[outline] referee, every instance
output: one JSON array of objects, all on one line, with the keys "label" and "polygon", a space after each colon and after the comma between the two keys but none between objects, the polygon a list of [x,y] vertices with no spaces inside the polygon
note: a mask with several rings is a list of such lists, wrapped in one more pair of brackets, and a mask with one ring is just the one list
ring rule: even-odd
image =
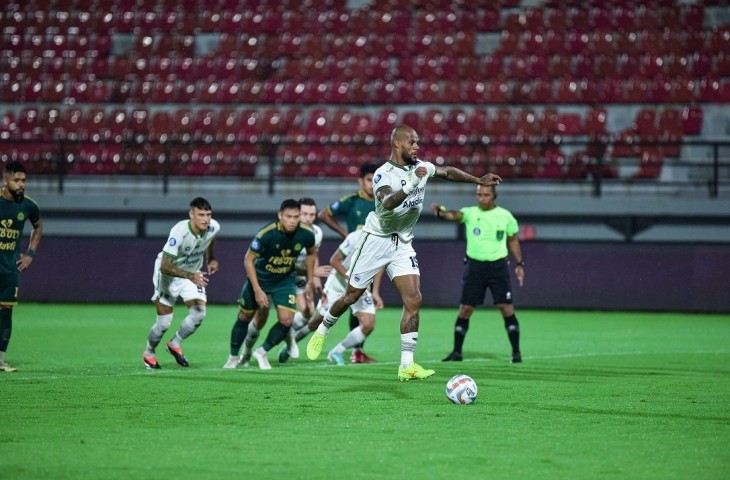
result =
[{"label": "referee", "polygon": [[463,286],[458,316],[455,325],[453,350],[442,361],[463,361],[462,348],[468,330],[469,320],[476,306],[484,302],[487,288],[491,291],[493,302],[497,305],[504,320],[505,326],[512,350],[512,363],[522,363],[519,342],[519,324],[514,312],[508,261],[508,248],[516,262],[515,273],[521,287],[524,280],[524,265],[518,236],[518,224],[511,212],[495,204],[497,193],[494,186],[481,186],[477,187],[477,206],[467,207],[457,210],[448,210],[440,204],[433,204],[432,209],[437,218],[452,222],[459,222],[465,224],[467,244],[465,261],[467,266],[462,279]]}]

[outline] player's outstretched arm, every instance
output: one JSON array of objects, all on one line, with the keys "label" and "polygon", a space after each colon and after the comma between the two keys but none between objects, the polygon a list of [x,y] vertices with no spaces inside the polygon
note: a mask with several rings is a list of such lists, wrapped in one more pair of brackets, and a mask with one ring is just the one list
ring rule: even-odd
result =
[{"label": "player's outstretched arm", "polygon": [[319,220],[344,238],[347,236],[347,232],[336,220],[330,211],[329,207],[328,207],[321,210],[318,215]]},{"label": "player's outstretched arm", "polygon": [[463,183],[473,183],[488,186],[501,184],[502,179],[497,174],[488,173],[480,178],[472,175],[452,166],[437,166],[434,176],[440,178],[451,181]]},{"label": "player's outstretched arm", "polygon": [[432,206],[432,210],[435,216],[440,219],[452,222],[459,222],[463,219],[463,214],[457,210],[448,210],[445,206],[435,203]]}]

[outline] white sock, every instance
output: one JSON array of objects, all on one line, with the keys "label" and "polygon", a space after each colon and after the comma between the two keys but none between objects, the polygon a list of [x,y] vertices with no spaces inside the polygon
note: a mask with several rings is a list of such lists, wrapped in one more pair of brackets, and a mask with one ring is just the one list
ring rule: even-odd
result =
[{"label": "white sock", "polygon": [[328,334],[329,328],[322,322],[318,327],[316,331],[322,335],[327,336]]},{"label": "white sock", "polygon": [[360,326],[350,331],[340,344],[343,346],[343,351],[348,348],[350,348],[363,342],[366,338]]},{"label": "white sock", "polygon": [[259,338],[260,330],[254,326],[253,322],[250,322],[248,326],[247,334],[244,340],[244,345],[251,348],[255,342]]},{"label": "white sock", "polygon": [[293,319],[292,325],[295,330],[302,328],[308,321],[301,312],[296,312]]},{"label": "white sock", "polygon": [[305,324],[294,332],[294,337],[295,341],[298,341],[305,337],[305,336],[311,332],[311,330],[308,324]]},{"label": "white sock", "polygon": [[404,368],[408,367],[414,360],[414,354],[416,346],[418,336],[418,332],[411,332],[407,333],[401,334],[401,367]]}]

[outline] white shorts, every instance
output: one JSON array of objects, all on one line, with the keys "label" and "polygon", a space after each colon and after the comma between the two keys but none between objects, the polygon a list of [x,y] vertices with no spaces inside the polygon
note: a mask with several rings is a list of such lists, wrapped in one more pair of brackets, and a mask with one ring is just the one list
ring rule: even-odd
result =
[{"label": "white shorts", "polygon": [[360,242],[354,255],[353,262],[349,270],[349,284],[360,290],[369,286],[378,272],[385,267],[388,275],[391,280],[396,277],[407,275],[420,275],[415,251],[412,246],[412,242],[406,243],[402,242],[395,237],[381,237],[364,232],[361,236]]},{"label": "white shorts", "polygon": [[[370,291],[366,290],[355,303],[350,306],[350,310],[356,315],[360,312],[375,315],[376,311],[372,295]],[[337,300],[344,292],[343,290],[328,291],[326,289],[323,293],[325,294],[327,300],[325,303],[321,298],[317,305],[317,310],[323,317],[327,313],[331,304]]]},{"label": "white shorts", "polygon": [[180,297],[185,302],[192,300],[201,300],[207,304],[207,297],[205,288],[198,287],[190,280],[182,278],[165,275],[160,272],[160,260],[155,262],[155,268],[153,276],[153,283],[155,288],[155,292],[151,299],[154,303],[158,300],[163,304],[173,308],[176,301]]}]

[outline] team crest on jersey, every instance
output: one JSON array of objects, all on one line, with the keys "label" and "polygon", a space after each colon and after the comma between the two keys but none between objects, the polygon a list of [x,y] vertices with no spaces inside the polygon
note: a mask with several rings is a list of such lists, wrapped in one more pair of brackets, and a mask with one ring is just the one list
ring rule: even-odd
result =
[{"label": "team crest on jersey", "polygon": [[176,239],[174,238],[170,238],[168,244],[171,246],[175,246],[177,243]]},{"label": "team crest on jersey", "polygon": [[19,212],[17,216],[18,221],[22,222],[23,221],[25,220],[25,216],[23,212]]},{"label": "team crest on jersey", "polygon": [[302,245],[300,243],[296,243],[298,244],[295,244],[294,249],[296,251],[300,251],[302,249]]},{"label": "team crest on jersey", "polygon": [[481,230],[479,228],[475,228],[473,229],[473,233],[475,236],[479,236],[481,234]]},{"label": "team crest on jersey", "polygon": [[505,231],[503,230],[499,230],[496,232],[496,236],[497,240],[503,240],[505,233]]}]

